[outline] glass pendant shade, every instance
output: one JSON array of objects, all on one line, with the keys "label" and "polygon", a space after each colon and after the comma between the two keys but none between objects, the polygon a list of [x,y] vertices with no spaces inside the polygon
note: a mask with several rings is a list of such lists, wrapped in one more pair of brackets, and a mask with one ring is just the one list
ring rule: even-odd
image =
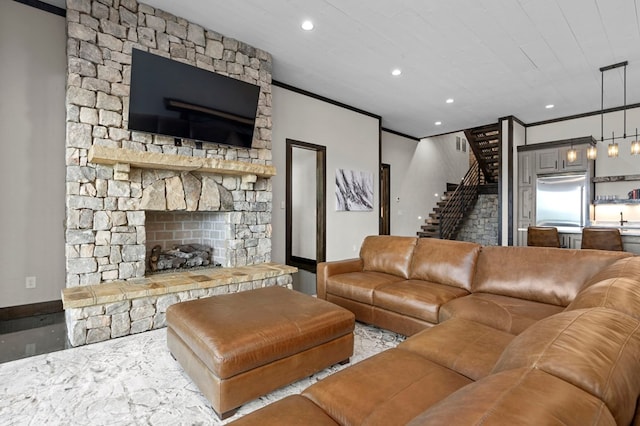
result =
[{"label": "glass pendant shade", "polygon": [[577,150],[574,148],[572,148],[567,151],[567,161],[570,163],[572,163],[576,161],[577,157]]},{"label": "glass pendant shade", "polygon": [[631,155],[639,155],[640,153],[640,140],[636,140],[631,143]]},{"label": "glass pendant shade", "polygon": [[613,158],[617,158],[618,156],[619,150],[618,143],[614,142],[608,145],[608,151],[607,149],[608,155],[609,157]]},{"label": "glass pendant shade", "polygon": [[590,146],[587,148],[586,155],[589,160],[595,160],[597,156],[597,147],[595,146]]}]

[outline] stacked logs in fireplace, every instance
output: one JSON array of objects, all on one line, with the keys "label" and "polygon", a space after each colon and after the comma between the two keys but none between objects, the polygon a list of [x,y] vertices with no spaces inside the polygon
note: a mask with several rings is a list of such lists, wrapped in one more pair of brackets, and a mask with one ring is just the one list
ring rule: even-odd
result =
[{"label": "stacked logs in fireplace", "polygon": [[152,272],[168,270],[199,267],[200,266],[209,266],[212,262],[212,248],[201,244],[186,244],[176,246],[174,249],[163,251],[160,245],[154,246],[149,257],[149,268]]}]

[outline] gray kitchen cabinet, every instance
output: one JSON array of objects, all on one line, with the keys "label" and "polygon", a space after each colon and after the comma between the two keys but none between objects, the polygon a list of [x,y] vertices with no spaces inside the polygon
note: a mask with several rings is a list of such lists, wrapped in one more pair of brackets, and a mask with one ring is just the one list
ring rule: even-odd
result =
[{"label": "gray kitchen cabinet", "polygon": [[[517,228],[521,229],[525,229],[535,223],[535,183],[536,175],[534,170],[535,164],[535,152],[530,151],[526,152],[520,152],[518,155],[518,185],[517,208],[517,217],[516,215]],[[518,231],[517,236],[517,244],[522,246],[527,244],[527,235],[526,231]]]},{"label": "gray kitchen cabinet", "polygon": [[551,148],[549,149],[545,149],[535,152],[535,170],[537,174],[543,174],[554,173],[558,172],[558,164],[559,154],[557,148]]},{"label": "gray kitchen cabinet", "polygon": [[518,193],[518,220],[520,224],[528,224],[535,223],[535,187],[531,186],[525,186],[519,188]]},{"label": "gray kitchen cabinet", "polygon": [[562,147],[558,149],[559,153],[559,163],[561,167],[560,171],[584,171],[588,170],[589,162],[586,155],[586,151],[589,145],[581,145],[573,147],[576,149],[577,156],[575,161],[571,162],[567,161],[567,153],[572,147]]},{"label": "gray kitchen cabinet", "polygon": [[624,251],[633,253],[640,254],[640,235],[626,235],[622,234],[623,247]]},{"label": "gray kitchen cabinet", "polygon": [[545,174],[578,171],[586,171],[588,168],[588,160],[586,156],[586,150],[589,145],[576,145],[572,148],[576,149],[577,157],[575,161],[571,162],[567,161],[567,154],[571,147],[569,146],[554,148],[542,149],[536,152],[536,159],[535,170],[537,174]]},{"label": "gray kitchen cabinet", "polygon": [[581,249],[582,237],[581,233],[560,233],[559,235],[561,248],[562,247],[564,248]]},{"label": "gray kitchen cabinet", "polygon": [[530,151],[528,152],[520,152],[518,155],[518,186],[527,186],[535,184],[535,179],[536,175],[534,170],[535,160],[535,153]]},{"label": "gray kitchen cabinet", "polygon": [[526,226],[522,227],[520,227],[517,231],[517,245],[520,246],[527,246],[527,235]]}]

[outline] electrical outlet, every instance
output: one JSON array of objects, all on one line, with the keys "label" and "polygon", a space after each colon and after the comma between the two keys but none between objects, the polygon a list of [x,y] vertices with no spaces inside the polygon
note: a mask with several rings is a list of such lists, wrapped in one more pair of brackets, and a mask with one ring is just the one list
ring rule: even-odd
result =
[{"label": "electrical outlet", "polygon": [[27,289],[31,289],[36,288],[36,277],[34,276],[27,276],[25,280],[25,286]]}]

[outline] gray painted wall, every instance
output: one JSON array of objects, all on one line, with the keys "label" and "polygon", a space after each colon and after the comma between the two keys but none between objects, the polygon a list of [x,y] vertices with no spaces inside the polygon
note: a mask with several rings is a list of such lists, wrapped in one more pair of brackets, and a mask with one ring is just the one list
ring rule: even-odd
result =
[{"label": "gray painted wall", "polygon": [[464,138],[464,134],[460,132],[424,139],[419,142],[386,132],[382,132],[382,162],[391,165],[391,189],[390,193],[391,201],[390,218],[392,235],[416,236],[418,232],[446,189],[446,184],[460,182],[469,168],[469,145],[465,152],[456,149],[456,137]]},{"label": "gray painted wall", "polygon": [[[0,224],[0,308],[60,299],[60,290],[64,288],[65,274],[64,270],[65,116],[66,34],[64,18],[12,1],[1,1],[0,6],[0,111],[0,139],[3,143],[0,158],[0,194],[2,201]],[[36,277],[36,289],[25,289],[26,276]]]},{"label": "gray painted wall", "polygon": [[[327,172],[326,176],[327,188],[327,226],[327,260],[336,260],[357,257],[362,241],[367,235],[378,234],[378,191],[379,183],[378,156],[379,125],[377,119],[282,88],[273,86],[273,116],[272,148],[273,164],[277,169],[277,176],[273,177],[272,261],[284,263],[285,257],[285,211],[282,207],[285,200],[286,138],[326,146]],[[374,177],[374,207],[372,211],[364,212],[336,212],[335,189],[335,169],[345,169],[372,172]]]}]

